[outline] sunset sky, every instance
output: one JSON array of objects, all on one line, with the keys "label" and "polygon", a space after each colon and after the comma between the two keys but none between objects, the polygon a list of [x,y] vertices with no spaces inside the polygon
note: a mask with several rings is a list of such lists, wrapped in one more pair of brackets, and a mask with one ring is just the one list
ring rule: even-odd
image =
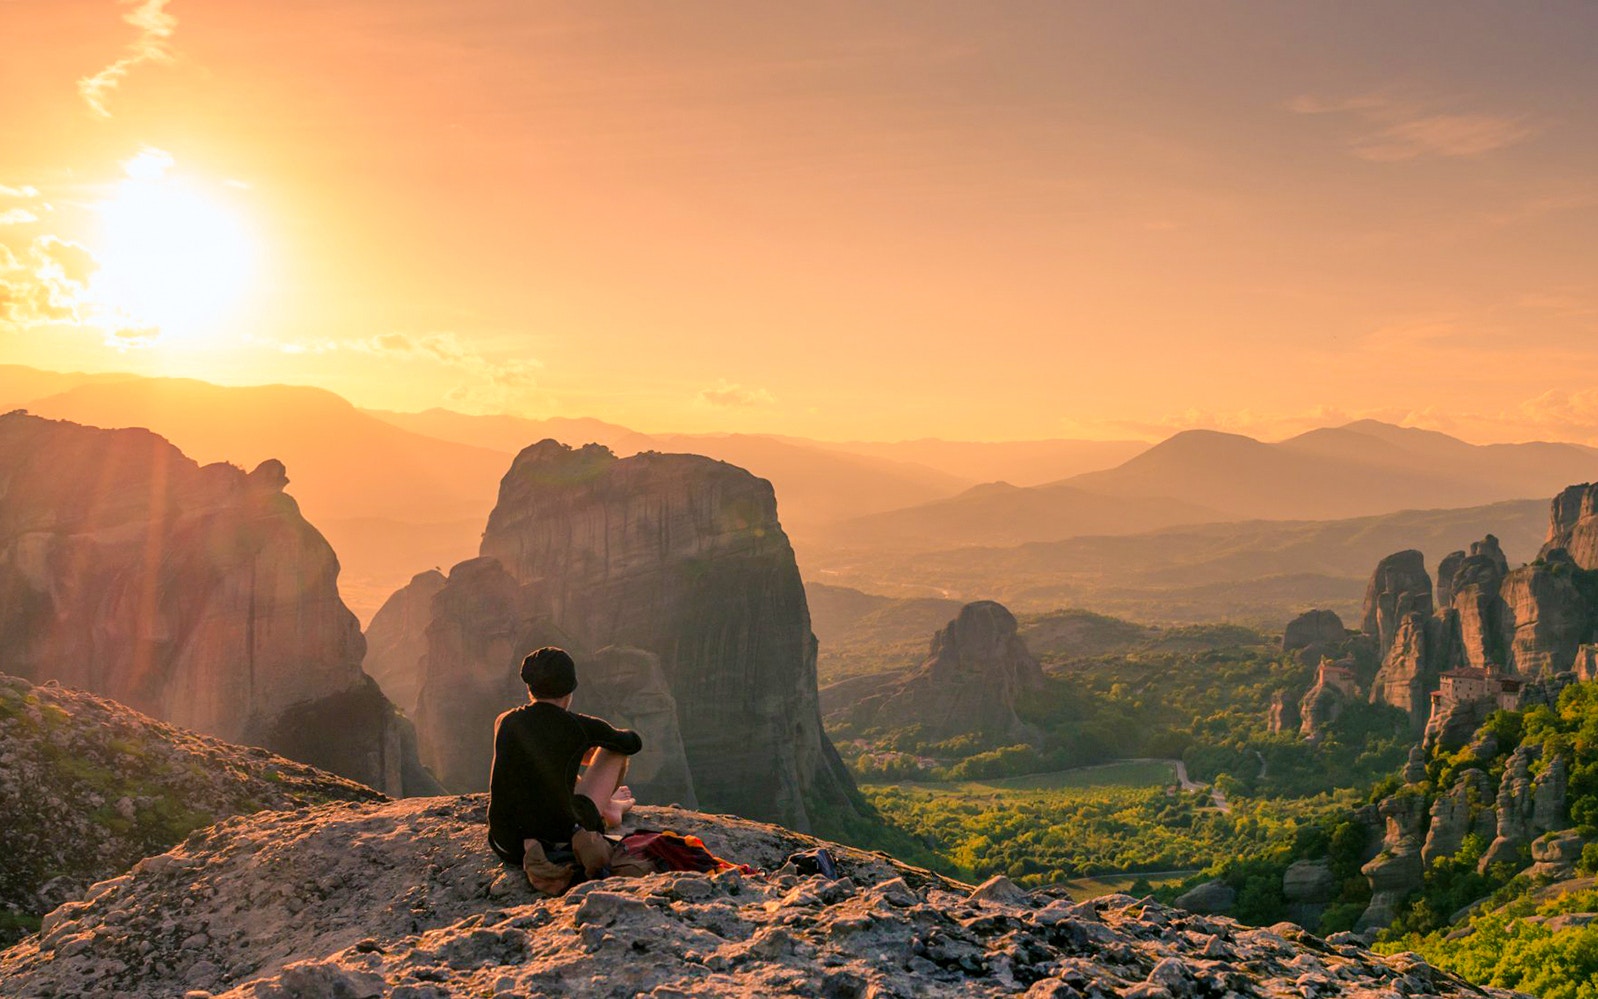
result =
[{"label": "sunset sky", "polygon": [[1353,3],[543,3],[513,0],[0,0],[0,361],[64,370],[125,370],[238,383],[314,383],[369,407],[601,417],[643,430],[780,432],[829,439],[1158,437],[1185,426],[1211,426],[1270,437],[1365,416],[1443,429],[1475,441],[1598,438],[1598,3]]}]

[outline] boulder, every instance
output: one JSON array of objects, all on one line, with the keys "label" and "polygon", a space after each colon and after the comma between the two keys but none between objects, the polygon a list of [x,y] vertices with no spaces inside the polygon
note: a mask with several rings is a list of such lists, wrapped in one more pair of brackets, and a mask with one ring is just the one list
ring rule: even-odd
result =
[{"label": "boulder", "polygon": [[1380,561],[1368,585],[1363,606],[1361,630],[1377,639],[1380,654],[1385,656],[1396,636],[1401,622],[1408,615],[1415,614],[1424,619],[1433,612],[1433,589],[1431,579],[1427,573],[1423,554],[1417,550],[1405,550],[1388,556]]},{"label": "boulder", "polygon": [[1288,624],[1284,631],[1282,646],[1284,653],[1315,646],[1328,647],[1340,642],[1345,638],[1346,631],[1340,618],[1334,611],[1317,609],[1304,612]]},{"label": "boulder", "polygon": [[[394,794],[435,789],[406,751],[410,728],[360,668],[365,649],[358,622],[338,596],[338,561],[325,538],[300,515],[281,463],[267,460],[249,474],[227,464],[199,466],[162,438],[140,429],[104,430],[32,417],[19,411],[0,418],[0,648],[6,668],[34,681],[50,680],[106,695],[155,717],[231,741],[255,742]],[[340,714],[340,724],[309,727],[305,721]],[[406,787],[407,773],[426,786]]]},{"label": "boulder", "polygon": [[1016,705],[1043,688],[1042,670],[1019,636],[1016,619],[1004,606],[990,600],[964,605],[959,614],[934,636],[927,659],[895,684],[859,702],[849,716],[856,727],[892,729],[919,725],[923,739],[935,741],[972,733],[988,743],[1008,744],[1035,739],[1039,735],[1016,715]]},{"label": "boulder", "polygon": [[1579,860],[1586,841],[1576,829],[1567,829],[1542,835],[1531,843],[1531,853],[1534,863],[1526,873],[1535,878],[1545,878],[1551,880],[1563,880],[1576,876],[1575,865]]},{"label": "boulder", "polygon": [[1328,904],[1338,897],[1338,883],[1327,860],[1297,860],[1287,868],[1283,875],[1282,891],[1287,903],[1289,919],[1302,927],[1313,930],[1318,926]]},{"label": "boulder", "polygon": [[1224,915],[1231,913],[1236,903],[1236,890],[1221,880],[1212,880],[1198,885],[1177,898],[1174,904],[1179,908],[1201,914]]},{"label": "boulder", "polygon": [[1411,746],[1405,765],[1402,770],[1401,775],[1406,784],[1415,785],[1423,783],[1427,778],[1426,753],[1420,745]]}]

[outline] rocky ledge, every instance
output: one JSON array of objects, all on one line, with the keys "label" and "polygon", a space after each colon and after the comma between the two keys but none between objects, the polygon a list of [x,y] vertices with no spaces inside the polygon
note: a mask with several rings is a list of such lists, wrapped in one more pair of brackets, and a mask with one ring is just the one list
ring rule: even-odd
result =
[{"label": "rocky ledge", "polygon": [[975,890],[877,855],[830,845],[843,876],[838,880],[783,872],[783,859],[820,841],[773,826],[673,809],[640,808],[638,824],[699,834],[715,852],[774,873],[706,875],[674,873],[587,883],[556,900],[539,896],[483,849],[484,798],[471,796],[327,806],[229,819],[47,915],[41,932],[0,955],[0,995],[336,999],[540,996],[949,996],[1105,997],[1510,995],[1480,990],[1405,954],[1383,959],[1353,945],[1320,940],[1288,924],[1260,930],[1119,895],[1078,904],[1026,894],[1001,877]]},{"label": "rocky ledge", "polygon": [[124,871],[143,857],[172,848],[192,831],[224,817],[266,809],[289,809],[328,802],[383,800],[384,796],[365,786],[255,748],[234,745],[165,724],[108,699],[49,683],[37,686],[21,678],[0,674],[0,947],[66,899],[78,897],[89,884]]}]

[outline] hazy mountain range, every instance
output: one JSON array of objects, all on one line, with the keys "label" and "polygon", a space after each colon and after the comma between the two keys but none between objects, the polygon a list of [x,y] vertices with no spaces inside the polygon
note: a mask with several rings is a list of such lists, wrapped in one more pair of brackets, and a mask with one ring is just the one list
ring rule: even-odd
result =
[{"label": "hazy mountain range", "polygon": [[[1488,514],[1461,509],[1511,499],[1546,496],[1570,483],[1598,478],[1598,449],[1569,444],[1472,445],[1443,434],[1364,421],[1272,443],[1207,431],[1182,432],[1152,447],[1131,441],[908,442],[823,442],[769,435],[644,433],[596,419],[472,416],[438,409],[410,414],[361,410],[332,392],[296,386],[225,387],[195,380],[53,372],[0,364],[0,405],[95,426],[148,426],[200,461],[229,461],[248,468],[269,457],[287,464],[291,493],[340,554],[344,597],[363,619],[416,572],[473,556],[501,477],[520,448],[549,436],[573,444],[602,442],[623,456],[643,450],[695,452],[739,465],[773,482],[782,519],[809,578],[892,594],[1004,596],[1030,608],[1074,602],[1088,595],[1140,604],[1150,579],[1182,566],[1233,565],[1229,572],[1186,577],[1190,610],[1169,615],[1179,619],[1251,604],[1240,586],[1265,590],[1272,606],[1284,595],[1343,594],[1347,572],[1372,560],[1362,546],[1328,570],[1317,553],[1373,527],[1228,522],[1334,520],[1413,509],[1458,511],[1457,515],[1409,514],[1383,524],[1383,552],[1424,542],[1443,520],[1461,545],[1489,529],[1512,535],[1519,520],[1495,527]],[[1258,578],[1273,572],[1302,577],[1286,589]],[[1193,586],[1221,586],[1217,599],[1199,596]],[[1115,535],[1135,536],[1118,549]]]}]

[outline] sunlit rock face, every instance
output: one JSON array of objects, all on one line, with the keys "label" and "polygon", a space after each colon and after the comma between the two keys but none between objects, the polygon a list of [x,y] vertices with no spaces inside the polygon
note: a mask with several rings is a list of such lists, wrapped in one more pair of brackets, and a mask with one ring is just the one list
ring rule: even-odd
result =
[{"label": "sunlit rock face", "polygon": [[[546,440],[522,451],[505,477],[482,543],[481,558],[452,569],[447,586],[433,597],[417,714],[424,757],[443,769],[445,784],[463,789],[482,786],[492,749],[487,744],[494,715],[525,700],[525,688],[516,689],[516,664],[529,650],[557,639],[578,657],[580,683],[574,707],[635,724],[665,755],[639,760],[635,789],[653,799],[697,801],[705,807],[810,829],[813,809],[853,811],[853,785],[822,730],[816,694],[815,649],[804,591],[770,484],[732,465],[697,456],[647,453],[621,460],[598,444],[576,449]],[[471,743],[467,749],[445,747],[448,738]],[[475,584],[456,578],[473,565]]]},{"label": "sunlit rock face", "polygon": [[1361,629],[1378,640],[1379,651],[1385,657],[1393,642],[1405,617],[1412,614],[1425,618],[1433,611],[1433,591],[1431,579],[1425,568],[1424,554],[1417,550],[1405,550],[1386,557],[1380,561],[1367,588],[1363,609]]},{"label": "sunlit rock face", "polygon": [[1552,549],[1564,548],[1578,566],[1589,570],[1598,570],[1598,483],[1585,483],[1568,487],[1557,496],[1552,503],[1550,533],[1542,551],[1544,558]]},{"label": "sunlit rock face", "polygon": [[896,682],[863,699],[848,715],[856,727],[890,730],[918,726],[922,737],[932,741],[973,734],[991,743],[1008,743],[1038,738],[1038,733],[1017,716],[1017,705],[1044,686],[1042,670],[1019,635],[1017,621],[1007,608],[994,601],[980,601],[964,605],[959,614],[934,636],[927,659]]},{"label": "sunlit rock face", "polygon": [[1529,677],[1539,677],[1571,669],[1581,646],[1592,641],[1598,621],[1598,605],[1588,573],[1576,566],[1562,548],[1546,552],[1542,561],[1514,570],[1506,577],[1501,592],[1504,635],[1508,635],[1509,663],[1514,672]]},{"label": "sunlit rock face", "polygon": [[[405,754],[406,726],[360,668],[365,645],[356,619],[338,597],[335,553],[283,491],[287,480],[282,464],[269,460],[249,474],[227,464],[199,466],[162,438],[143,430],[102,430],[15,413],[0,417],[0,645],[8,670],[37,681],[50,679],[105,695],[164,720],[232,741],[257,743],[393,793],[404,793],[406,773],[426,782]],[[309,733],[297,722],[314,719],[333,698],[347,713],[340,724]]]}]

